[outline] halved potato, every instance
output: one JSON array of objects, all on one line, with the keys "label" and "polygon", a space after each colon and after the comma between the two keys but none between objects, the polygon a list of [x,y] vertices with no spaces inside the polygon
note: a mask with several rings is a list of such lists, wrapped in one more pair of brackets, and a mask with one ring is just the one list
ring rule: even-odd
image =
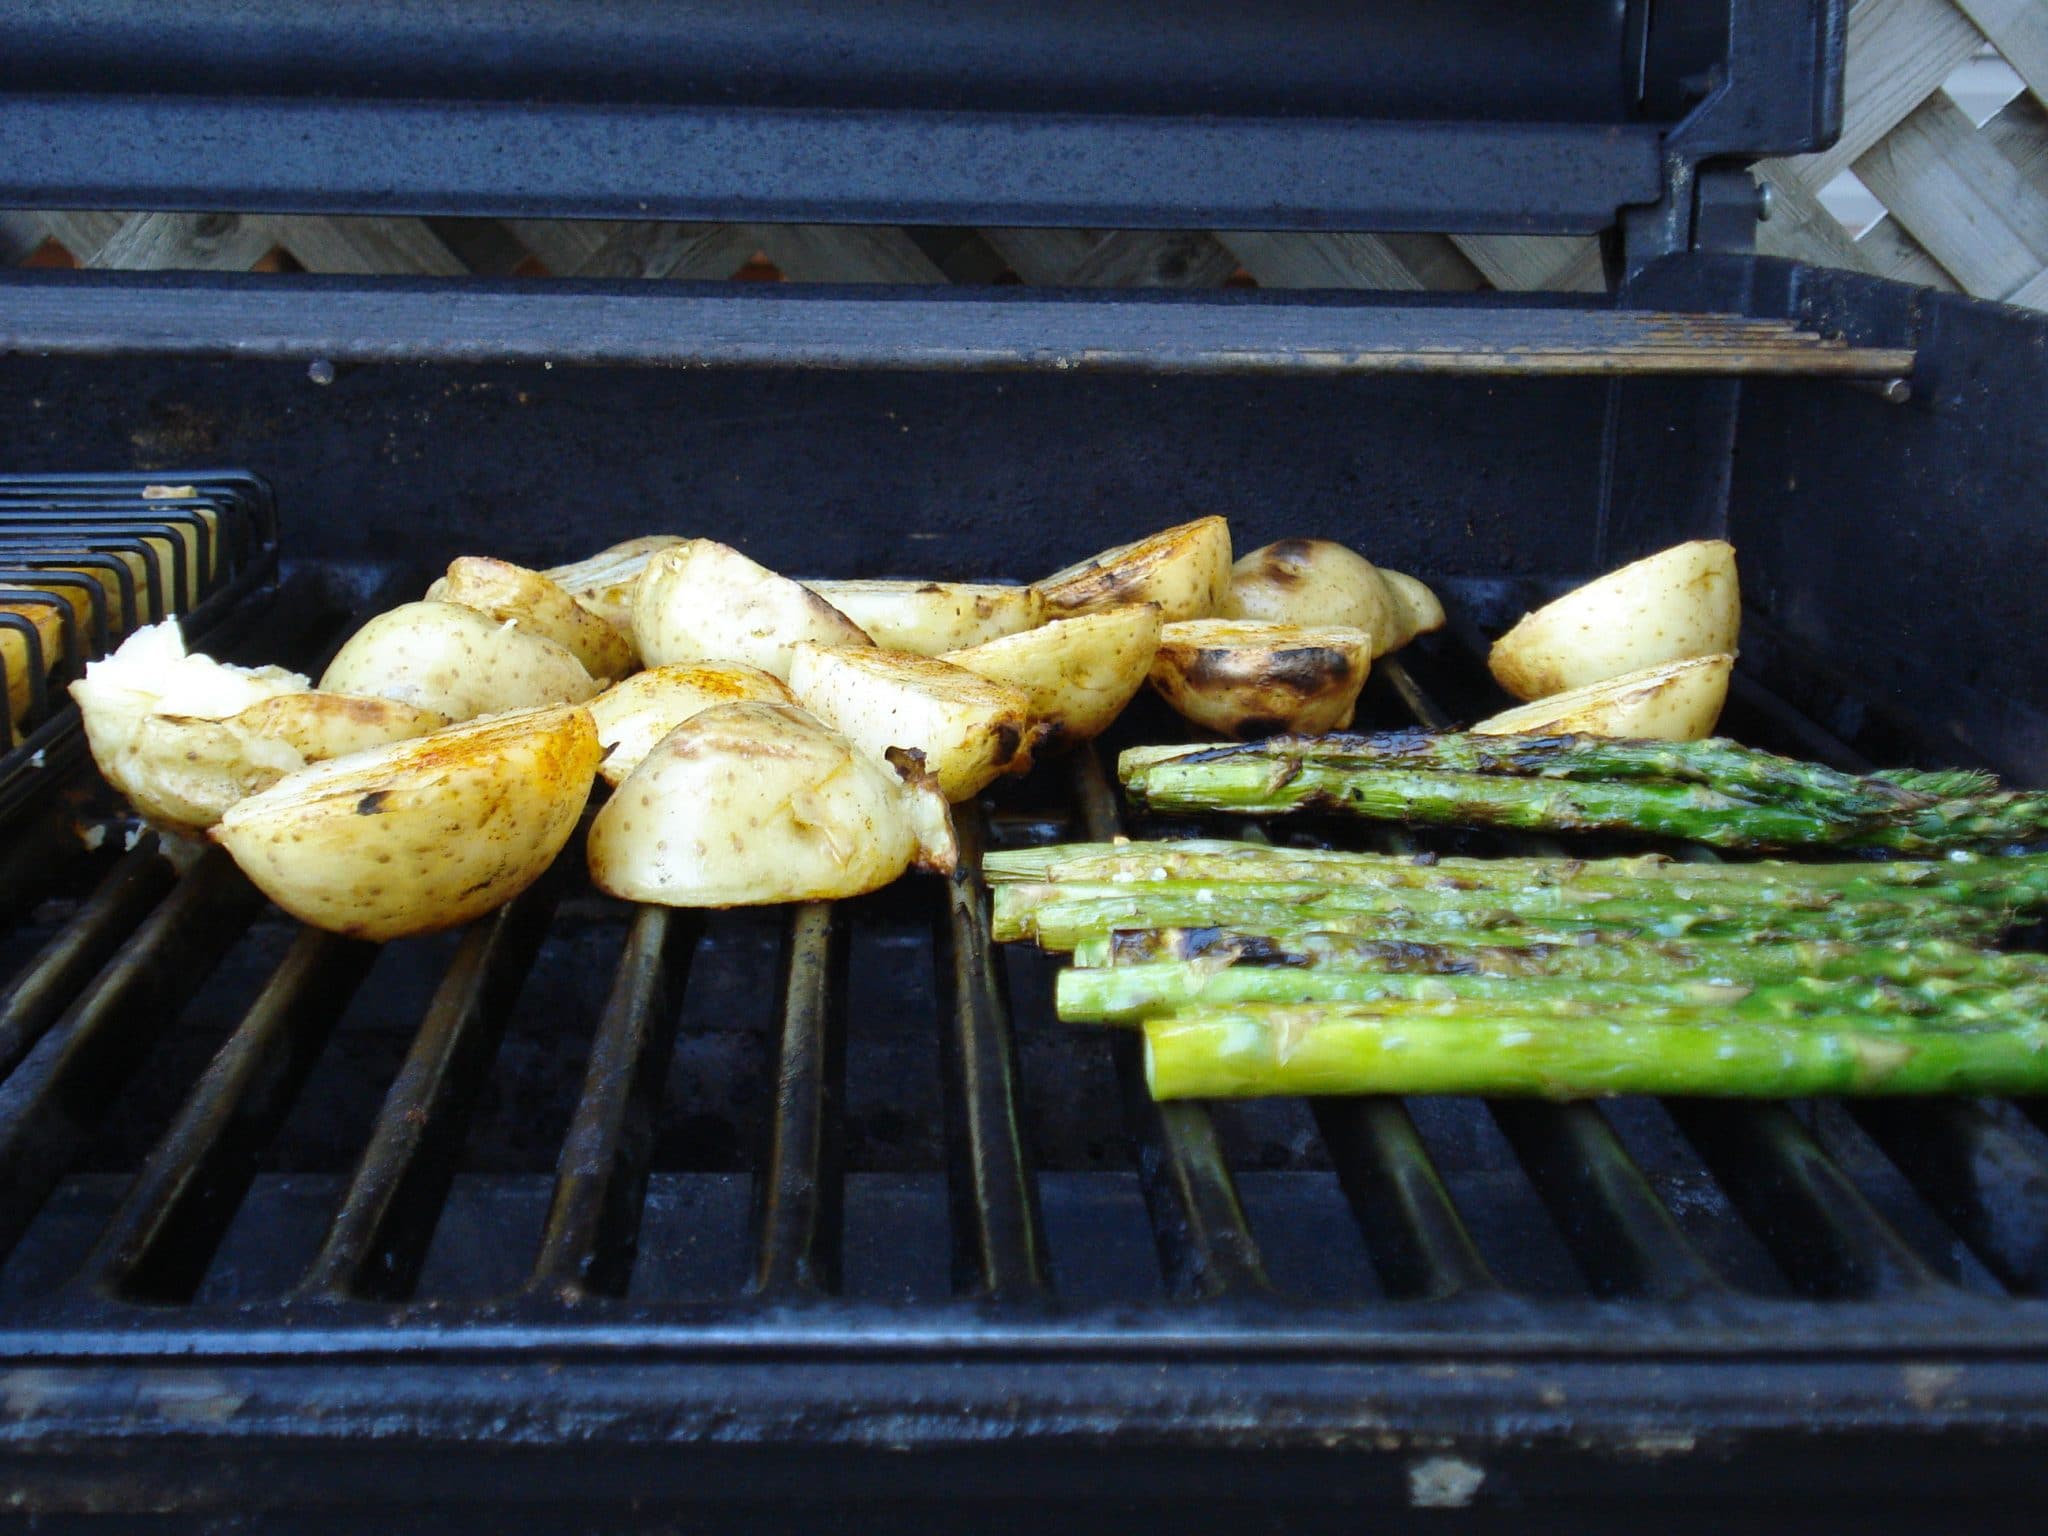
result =
[{"label": "halved potato", "polygon": [[1366,559],[1344,545],[1325,539],[1298,538],[1278,541],[1244,555],[1233,565],[1229,591],[1219,613],[1221,617],[1308,626],[1333,625],[1364,629],[1374,637],[1375,657],[1393,648],[1400,624],[1381,573]]},{"label": "halved potato", "polygon": [[872,647],[832,648],[805,643],[797,645],[789,681],[802,706],[879,758],[893,748],[918,751],[949,802],[968,799],[1004,771],[1023,772],[1036,734],[1026,693],[941,660]]},{"label": "halved potato", "polygon": [[1735,657],[1724,653],[1662,664],[1543,698],[1498,714],[1471,727],[1476,734],[1573,734],[1681,741],[1700,740],[1712,734],[1724,706]]},{"label": "halved potato", "polygon": [[1723,540],[1703,540],[1681,544],[1617,569],[1528,614],[1493,645],[1488,662],[1497,682],[1516,699],[1532,700],[1671,661],[1735,652],[1740,618],[1740,601],[1733,547]]},{"label": "halved potato", "polygon": [[342,646],[320,681],[324,691],[392,698],[460,720],[513,709],[586,701],[598,686],[575,656],[553,641],[459,604],[422,601],[403,605],[372,618]]},{"label": "halved potato", "polygon": [[448,724],[447,718],[393,701],[310,692],[305,677],[276,668],[244,669],[186,651],[175,623],[141,629],[109,657],[89,664],[85,676],[72,685],[90,749],[103,776],[150,822],[165,831],[194,835],[216,822],[229,805],[316,761],[422,734]]},{"label": "halved potato", "polygon": [[741,661],[787,680],[794,647],[801,641],[840,646],[866,646],[873,642],[859,626],[808,587],[765,568],[727,545],[697,538],[655,553],[641,578],[634,600],[634,628],[639,652],[648,665],[717,660]]},{"label": "halved potato", "polygon": [[782,681],[756,668],[737,663],[670,664],[645,670],[616,684],[588,704],[606,753],[598,770],[606,782],[616,786],[633,771],[659,741],[680,724],[709,707],[738,702],[796,703],[795,697]]},{"label": "halved potato", "polygon": [[661,534],[638,537],[615,544],[584,560],[544,570],[544,574],[568,591],[579,605],[610,623],[632,642],[632,604],[639,580],[653,554],[685,542],[681,536]]},{"label": "halved potato", "polygon": [[887,763],[794,706],[745,701],[708,708],[664,736],[595,816],[587,842],[591,876],[601,889],[629,900],[695,908],[847,898],[888,884],[913,863],[943,872],[954,868],[956,852],[948,809],[934,782],[906,757]]},{"label": "halved potato", "polygon": [[588,710],[573,705],[521,710],[461,724],[428,735],[307,767],[232,805],[210,834],[269,898],[301,921],[338,933],[377,942],[458,925],[504,904],[537,880],[571,836],[593,784],[600,750]]},{"label": "halved potato", "polygon": [[1320,733],[1348,726],[1369,671],[1374,637],[1367,630],[1346,626],[1304,626],[1248,621],[1212,619],[1166,624],[1149,674],[1153,686],[1184,718],[1239,740],[1279,733]]},{"label": "halved potato", "polygon": [[555,642],[571,653],[594,679],[605,680],[621,676],[634,665],[633,646],[610,622],[579,605],[569,592],[544,574],[497,559],[467,556],[452,561],[446,574],[427,589],[426,598],[468,607]]},{"label": "halved potato", "polygon": [[1046,620],[1046,602],[1041,592],[1027,586],[896,580],[811,581],[804,583],[865,631],[878,646],[925,655],[936,655],[1033,628]]},{"label": "halved potato", "polygon": [[1144,683],[1159,643],[1162,621],[1156,603],[1112,608],[1064,619],[947,654],[941,659],[990,680],[1023,690],[1033,718],[1046,727],[1037,750],[1091,739],[1110,725]]},{"label": "halved potato", "polygon": [[1231,581],[1231,538],[1225,518],[1211,515],[1163,530],[1138,541],[1108,549],[1036,583],[1055,617],[1124,604],[1155,602],[1168,622],[1217,614],[1226,599]]},{"label": "halved potato", "polygon": [[1440,600],[1431,588],[1413,576],[1379,567],[1379,574],[1387,591],[1390,609],[1395,621],[1396,638],[1389,650],[1399,649],[1420,635],[1437,631],[1445,625],[1446,615]]}]

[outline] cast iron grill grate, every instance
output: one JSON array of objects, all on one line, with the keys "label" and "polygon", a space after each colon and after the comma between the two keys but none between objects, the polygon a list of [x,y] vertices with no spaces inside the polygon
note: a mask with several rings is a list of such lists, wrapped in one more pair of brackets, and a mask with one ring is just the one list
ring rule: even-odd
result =
[{"label": "cast iron grill grate", "polygon": [[[575,847],[537,888],[463,933],[377,949],[284,923],[216,850],[170,861],[148,838],[127,852],[46,851],[44,877],[73,895],[16,913],[0,956],[10,967],[0,1011],[0,1353],[40,1358],[250,1351],[288,1360],[400,1349],[637,1350],[770,1357],[800,1349],[1080,1353],[1153,1348],[1299,1354],[1470,1348],[1720,1352],[2043,1344],[2048,1162],[2039,1105],[1945,1101],[1860,1106],[1350,1100],[1219,1107],[1150,1103],[1129,1038],[1059,1027],[1046,1009],[1048,961],[991,945],[978,853],[990,841],[1112,835],[1120,805],[1099,756],[1087,753],[961,818],[968,859],[952,881],[913,880],[861,902],[723,915],[627,908],[588,891]],[[1379,668],[1362,720],[1436,723],[1479,675],[1469,651],[1446,639]],[[239,627],[247,650],[316,659],[352,622],[310,577]],[[1730,729],[1846,762],[1850,750],[1748,680]]]}]

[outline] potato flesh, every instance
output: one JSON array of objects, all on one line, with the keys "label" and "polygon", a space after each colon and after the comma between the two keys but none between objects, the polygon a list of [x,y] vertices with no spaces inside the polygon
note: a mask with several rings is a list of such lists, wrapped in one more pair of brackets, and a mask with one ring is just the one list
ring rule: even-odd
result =
[{"label": "potato flesh", "polygon": [[990,680],[1023,690],[1033,719],[1048,728],[1039,750],[1094,738],[1112,723],[1144,684],[1160,639],[1162,619],[1155,603],[1107,609],[1054,621],[1028,631],[948,653],[942,659]]},{"label": "potato flesh", "polygon": [[657,743],[671,731],[705,709],[736,702],[795,703],[795,697],[782,681],[756,668],[737,663],[706,663],[657,666],[625,679],[591,701],[590,709],[606,754],[598,770],[607,783],[616,786],[633,771]]},{"label": "potato flesh", "polygon": [[945,802],[927,777],[908,781],[889,765],[795,706],[736,702],[705,709],[662,738],[594,818],[588,842],[590,873],[600,889],[629,900],[692,907],[721,907],[849,897],[889,884],[914,862],[950,871],[956,856]]},{"label": "potato flesh", "polygon": [[1336,626],[1363,629],[1373,636],[1374,656],[1384,654],[1399,643],[1400,624],[1379,571],[1355,551],[1331,540],[1300,538],[1279,541],[1248,553],[1233,565],[1230,589],[1220,613],[1224,617],[1307,626]]},{"label": "potato flesh", "polygon": [[787,681],[796,645],[807,642],[843,646],[864,646],[872,643],[866,633],[809,588],[765,568],[731,547],[701,538],[657,552],[650,561],[635,593],[633,623],[638,650],[648,665],[710,661],[739,661]]},{"label": "potato flesh", "polygon": [[1071,615],[1113,606],[1155,602],[1168,622],[1218,614],[1227,599],[1231,577],[1231,550],[1228,524],[1222,517],[1210,516],[1164,530],[1132,543],[1113,547],[1035,583],[1053,616]]},{"label": "potato flesh", "polygon": [[1493,645],[1488,664],[1500,686],[1517,699],[1534,700],[1671,661],[1735,652],[1740,618],[1740,602],[1733,548],[1723,540],[1684,543],[1612,571],[1525,616]]},{"label": "potato flesh", "polygon": [[1471,729],[1476,734],[1573,734],[1681,741],[1700,740],[1712,735],[1726,700],[1735,657],[1726,653],[1659,665],[1524,704],[1476,724]]},{"label": "potato flesh", "polygon": [[853,580],[804,583],[867,633],[877,646],[925,655],[937,655],[1031,629],[1047,618],[1044,596],[1031,586],[880,580]]},{"label": "potato flesh", "polygon": [[488,557],[463,556],[451,563],[446,574],[429,587],[426,598],[465,606],[550,640],[568,650],[595,680],[621,677],[634,663],[632,644],[609,622],[579,605],[570,593],[544,574]]},{"label": "potato flesh", "polygon": [[330,931],[379,942],[465,923],[509,901],[539,878],[572,834],[594,781],[600,748],[588,711],[578,705],[510,712],[302,769],[232,806],[211,833],[263,893],[299,920]]},{"label": "potato flesh", "polygon": [[1300,626],[1251,621],[1201,620],[1166,624],[1149,674],[1153,685],[1175,710],[1195,723],[1240,740],[1284,732],[1314,734],[1343,728],[1349,724],[1372,661],[1373,636],[1366,630],[1345,626]]},{"label": "potato flesh", "polygon": [[1033,735],[1029,698],[1021,691],[940,660],[876,648],[829,648],[807,643],[797,646],[789,682],[802,707],[879,758],[893,748],[919,751],[948,801],[956,803],[972,796],[1005,771],[1022,771],[1028,764]]},{"label": "potato flesh", "polygon": [[1388,595],[1390,612],[1395,622],[1396,639],[1390,650],[1404,646],[1420,635],[1437,631],[1446,623],[1445,610],[1435,592],[1416,577],[1382,567],[1378,571]]},{"label": "potato flesh", "polygon": [[460,721],[509,710],[588,700],[598,686],[572,654],[554,642],[458,604],[424,601],[406,604],[374,617],[342,646],[320,681],[324,691],[392,698]]}]

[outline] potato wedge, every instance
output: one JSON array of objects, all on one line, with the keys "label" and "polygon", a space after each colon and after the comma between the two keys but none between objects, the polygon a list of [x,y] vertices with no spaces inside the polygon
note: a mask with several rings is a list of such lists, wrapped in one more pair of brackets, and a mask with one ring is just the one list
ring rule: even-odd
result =
[{"label": "potato wedge", "polygon": [[630,641],[605,619],[581,607],[567,590],[542,573],[492,558],[464,556],[452,561],[446,574],[427,589],[427,600],[456,603],[555,642],[575,656],[592,678],[602,681],[623,676],[634,664],[634,652]]},{"label": "potato wedge", "polygon": [[1367,630],[1345,626],[1302,626],[1250,621],[1212,619],[1166,624],[1149,674],[1153,686],[1184,718],[1239,740],[1279,733],[1319,733],[1347,727],[1371,665],[1373,637]]},{"label": "potato wedge", "polygon": [[933,780],[904,756],[899,767],[880,759],[794,706],[744,701],[707,708],[662,738],[595,816],[587,843],[591,876],[601,889],[625,899],[693,908],[848,898],[890,883],[913,863],[943,872],[953,869],[957,854],[948,809]]},{"label": "potato wedge", "polygon": [[659,534],[638,537],[615,544],[584,560],[548,569],[541,573],[566,589],[579,605],[610,623],[632,643],[632,599],[645,566],[656,552],[686,542],[680,535]]},{"label": "potato wedge", "polygon": [[1735,657],[1724,653],[1662,664],[1553,695],[1505,711],[1471,727],[1476,734],[1573,734],[1680,741],[1700,740],[1712,734],[1725,704]]},{"label": "potato wedge", "polygon": [[1532,700],[1668,662],[1735,651],[1740,619],[1740,601],[1733,547],[1723,540],[1703,540],[1681,544],[1617,569],[1528,614],[1493,645],[1488,663],[1498,683],[1515,698]]},{"label": "potato wedge", "polygon": [[598,771],[608,784],[619,785],[669,731],[705,709],[733,702],[762,702],[795,705],[795,697],[784,683],[764,671],[738,663],[672,664],[648,669],[615,684],[588,704],[606,753]]},{"label": "potato wedge", "polygon": [[1145,681],[1160,640],[1162,621],[1156,603],[1122,606],[1054,621],[1039,627],[945,654],[941,659],[988,679],[1023,690],[1033,718],[1045,728],[1037,751],[1090,739],[1111,725]]},{"label": "potato wedge", "polygon": [[1231,550],[1228,524],[1221,516],[1208,516],[1158,532],[1138,541],[1104,550],[1090,559],[1068,567],[1034,584],[1045,596],[1051,616],[1064,616],[1122,604],[1156,602],[1167,622],[1215,615],[1227,598],[1231,577]]},{"label": "potato wedge", "polygon": [[403,605],[373,618],[344,643],[320,681],[322,691],[397,699],[460,721],[507,710],[585,701],[599,686],[570,652],[552,641],[459,604],[423,601]]},{"label": "potato wedge", "polygon": [[4,670],[7,721],[10,726],[22,725],[33,698],[33,675],[39,670],[45,678],[62,658],[77,606],[69,597],[54,593],[59,601],[48,603],[25,600],[0,602],[0,670]]},{"label": "potato wedge", "polygon": [[1380,572],[1368,561],[1344,545],[1325,539],[1295,538],[1266,545],[1243,556],[1233,565],[1229,591],[1218,615],[1222,617],[1306,626],[1333,625],[1363,629],[1373,635],[1375,657],[1396,645],[1401,623]]},{"label": "potato wedge", "polygon": [[925,655],[936,655],[1033,628],[1046,620],[1046,602],[1041,592],[1027,586],[884,580],[847,580],[804,583],[865,631],[878,646]]},{"label": "potato wedge", "polygon": [[969,798],[1003,772],[1024,772],[1035,737],[1028,696],[1020,689],[992,681],[945,661],[872,647],[836,648],[806,642],[796,647],[789,683],[804,708],[879,758],[895,747],[920,752],[946,798],[953,803]]},{"label": "potato wedge", "polygon": [[264,894],[296,918],[329,931],[378,942],[458,925],[504,904],[539,878],[572,834],[591,790],[600,750],[589,712],[578,704],[513,711],[305,768],[232,805],[211,832]]},{"label": "potato wedge", "polygon": [[731,547],[698,538],[653,554],[635,594],[633,623],[639,652],[649,666],[702,661],[739,661],[788,680],[794,648],[800,641],[839,646],[867,646],[872,639],[856,624],[809,588],[763,567]]},{"label": "potato wedge", "polygon": [[1437,631],[1445,625],[1447,615],[1434,591],[1416,577],[1381,567],[1379,573],[1388,595],[1390,610],[1395,621],[1396,641],[1387,649],[1396,651],[1420,635]]}]

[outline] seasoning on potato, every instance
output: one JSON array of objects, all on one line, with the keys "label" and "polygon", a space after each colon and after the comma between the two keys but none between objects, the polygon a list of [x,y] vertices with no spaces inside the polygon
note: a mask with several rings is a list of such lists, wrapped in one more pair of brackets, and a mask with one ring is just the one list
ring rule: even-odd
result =
[{"label": "seasoning on potato", "polygon": [[1162,620],[1156,603],[1111,608],[1054,621],[1033,629],[948,653],[940,658],[989,680],[1023,690],[1033,719],[1044,728],[1036,753],[1092,739],[1112,723],[1144,684],[1160,639]]},{"label": "seasoning on potato", "polygon": [[878,646],[925,655],[937,655],[1034,628],[1046,621],[1047,607],[1043,594],[1029,586],[901,580],[835,580],[804,583],[866,632]]},{"label": "seasoning on potato", "polygon": [[832,648],[806,643],[797,645],[789,682],[804,708],[878,757],[893,748],[919,751],[948,801],[957,802],[973,796],[1002,773],[1026,770],[1035,736],[1029,697],[1022,691],[937,659],[877,648]]},{"label": "seasoning on potato", "polygon": [[686,542],[681,536],[662,534],[637,537],[615,544],[581,561],[550,568],[541,573],[565,589],[580,606],[611,623],[630,643],[632,639],[632,604],[640,578],[654,553]]},{"label": "seasoning on potato", "polygon": [[1231,579],[1231,544],[1228,524],[1221,516],[1208,516],[1111,548],[1035,583],[1055,617],[1126,604],[1155,602],[1168,622],[1218,614],[1226,599]]},{"label": "seasoning on potato", "polygon": [[427,589],[426,598],[465,606],[555,642],[574,655],[593,678],[602,681],[622,676],[634,663],[633,645],[605,619],[579,605],[569,592],[544,574],[493,558],[466,556],[451,562],[446,574]]},{"label": "seasoning on potato", "polygon": [[1470,727],[1474,734],[1572,734],[1681,741],[1701,740],[1711,735],[1724,708],[1735,657],[1725,653],[1657,665],[1518,706]]},{"label": "seasoning on potato", "polygon": [[886,761],[793,706],[748,701],[714,706],[693,716],[659,741],[594,818],[587,843],[590,873],[601,890],[629,900],[690,907],[720,907],[852,897],[888,884],[912,865],[949,873],[958,858],[948,808],[933,779],[906,753]]},{"label": "seasoning on potato", "polygon": [[741,661],[787,681],[795,646],[805,641],[838,646],[865,646],[873,643],[864,630],[809,588],[762,566],[736,550],[712,540],[692,539],[652,555],[635,594],[633,623],[639,652],[648,665],[703,661]]},{"label": "seasoning on potato", "polygon": [[1733,547],[1723,540],[1686,542],[1619,568],[1526,615],[1493,645],[1488,665],[1499,684],[1516,699],[1533,700],[1668,662],[1735,652],[1740,620],[1740,599]]},{"label": "seasoning on potato", "polygon": [[321,679],[322,690],[396,699],[459,721],[513,709],[583,702],[599,687],[574,655],[553,641],[459,604],[420,600],[373,617],[343,644]]},{"label": "seasoning on potato", "polygon": [[1253,621],[1210,619],[1165,624],[1149,675],[1153,686],[1186,719],[1239,740],[1281,733],[1318,734],[1349,726],[1372,660],[1373,636],[1367,630],[1346,626],[1303,626]]},{"label": "seasoning on potato", "polygon": [[510,900],[538,879],[571,836],[594,783],[600,747],[588,709],[571,705],[512,711],[302,769],[230,807],[210,833],[265,895],[297,919],[330,931],[377,942],[466,923]]},{"label": "seasoning on potato", "polygon": [[635,769],[657,742],[682,723],[705,709],[734,702],[797,703],[786,684],[757,668],[731,662],[664,665],[645,670],[619,682],[589,702],[605,755],[598,771],[608,784],[616,786]]}]

